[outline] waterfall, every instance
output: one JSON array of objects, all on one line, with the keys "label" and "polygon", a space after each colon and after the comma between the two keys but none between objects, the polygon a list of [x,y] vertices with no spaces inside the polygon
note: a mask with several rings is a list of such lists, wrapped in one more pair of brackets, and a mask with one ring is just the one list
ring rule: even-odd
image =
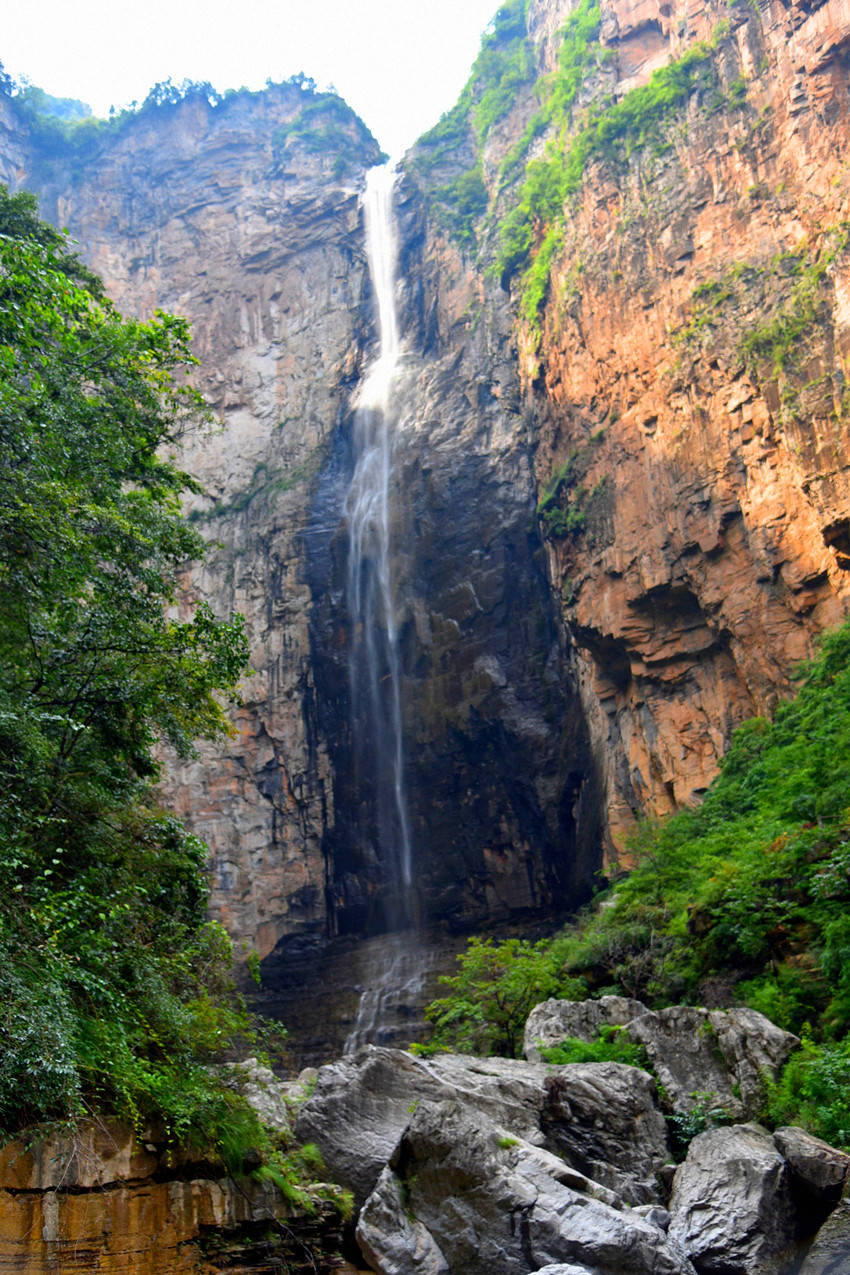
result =
[{"label": "waterfall", "polygon": [[[354,469],[345,504],[349,536],[347,590],[350,635],[349,668],[353,759],[359,783],[371,797],[366,805],[374,814],[360,834],[374,839],[372,847],[383,893],[383,922],[386,930],[410,930],[414,917],[412,902],[412,847],[405,795],[400,658],[390,550],[391,526],[390,491],[392,472],[393,433],[399,410],[393,391],[401,353],[396,302],[396,239],[392,202],[395,173],[390,167],[372,169],[367,176],[365,203],[368,262],[378,311],[379,350],[361,385],[354,421]],[[380,1039],[386,1021],[415,1001],[421,989],[418,941],[413,933],[387,935],[365,964],[357,1017],[343,1049],[347,1054],[369,1040]]]},{"label": "waterfall", "polygon": [[389,928],[400,928],[411,921],[412,848],[405,794],[400,665],[390,552],[390,483],[392,470],[393,428],[398,417],[392,391],[401,352],[396,304],[396,241],[392,202],[395,172],[388,166],[368,172],[365,199],[368,261],[378,310],[380,348],[361,385],[354,421],[355,465],[345,504],[349,535],[347,592],[350,632],[349,666],[353,756],[361,783],[369,791],[374,811],[374,850],[392,901],[385,919]]}]

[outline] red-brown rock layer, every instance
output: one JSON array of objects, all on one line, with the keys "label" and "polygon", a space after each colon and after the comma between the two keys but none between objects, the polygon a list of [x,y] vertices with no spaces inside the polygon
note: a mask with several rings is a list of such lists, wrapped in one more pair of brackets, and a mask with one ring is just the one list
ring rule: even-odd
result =
[{"label": "red-brown rock layer", "polygon": [[[619,98],[698,40],[715,42],[716,93],[695,93],[662,130],[663,145],[637,145],[625,165],[597,162],[587,167],[551,278],[539,349],[528,331],[521,337],[524,376],[540,420],[535,465],[540,493],[571,456],[572,471],[562,488],[561,505],[584,510],[584,528],[548,537],[551,572],[571,638],[599,763],[606,776],[609,828],[616,845],[639,813],[660,814],[693,800],[711,781],[731,730],[742,718],[771,711],[819,631],[840,621],[850,599],[847,356],[850,351],[850,258],[846,246],[850,198],[850,114],[846,88],[850,49],[850,7],[846,4],[726,4],[602,3],[601,41],[611,52],[599,87]],[[771,326],[781,350],[762,339]],[[806,287],[815,297],[806,320]]]},{"label": "red-brown rock layer", "polygon": [[225,1177],[208,1165],[192,1165],[184,1155],[176,1167],[151,1144],[141,1144],[125,1126],[111,1122],[83,1127],[75,1137],[50,1136],[32,1145],[12,1141],[0,1149],[0,1271],[15,1275],[93,1271],[107,1275],[197,1275],[201,1272],[275,1271],[283,1268],[298,1272],[330,1269],[319,1253],[323,1232],[329,1254],[339,1242],[332,1211],[321,1205],[312,1219],[296,1212],[274,1186]]}]

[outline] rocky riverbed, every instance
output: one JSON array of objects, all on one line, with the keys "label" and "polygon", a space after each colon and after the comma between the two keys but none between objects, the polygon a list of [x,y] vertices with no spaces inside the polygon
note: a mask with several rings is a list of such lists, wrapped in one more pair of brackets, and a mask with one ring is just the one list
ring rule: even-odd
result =
[{"label": "rocky riverbed", "polygon": [[[766,1090],[799,1042],[754,1011],[673,1007],[657,1014],[624,997],[582,1002],[548,1001],[531,1013],[526,1032],[526,1060],[446,1055],[420,1058],[400,1050],[369,1046],[318,1071],[296,1118],[298,1136],[319,1144],[330,1176],[353,1192],[357,1211],[356,1242],[369,1268],[381,1275],[749,1275],[837,1275],[850,1269],[850,1200],[843,1194],[850,1157],[798,1128],[767,1129],[758,1121]],[[646,1050],[649,1070],[613,1062],[548,1065],[540,1060],[540,1048],[569,1036],[594,1041],[604,1025],[616,1026]],[[675,1134],[705,1126],[685,1148]]]}]

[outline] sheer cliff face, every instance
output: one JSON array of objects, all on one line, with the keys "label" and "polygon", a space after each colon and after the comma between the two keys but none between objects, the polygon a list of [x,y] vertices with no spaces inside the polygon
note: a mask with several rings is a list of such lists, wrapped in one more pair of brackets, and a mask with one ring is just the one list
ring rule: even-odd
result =
[{"label": "sheer cliff face", "polygon": [[[182,459],[204,488],[189,510],[214,547],[204,568],[186,572],[185,597],[209,597],[218,611],[244,613],[252,640],[252,669],[234,718],[235,738],[187,765],[169,761],[163,797],[211,847],[213,914],[265,956],[315,937],[380,929],[386,922],[386,888],[377,839],[368,836],[370,794],[358,786],[350,723],[345,496],[352,469],[352,410],[357,382],[374,351],[375,327],[359,200],[363,171],[379,157],[363,140],[343,179],[338,176],[338,147],[290,125],[303,108],[299,90],[286,86],[212,106],[198,99],[144,113],[94,151],[84,168],[31,152],[20,173],[21,184],[38,190],[45,215],[68,228],[123,310],[145,314],[158,305],[188,316],[193,325],[199,380],[216,420],[183,440]],[[503,295],[488,322],[475,332],[454,311],[475,301],[480,285],[459,258],[453,264],[455,291],[445,319],[434,310],[435,269],[420,203],[408,190],[401,210],[403,267],[411,272],[403,320],[403,367],[397,388],[400,420],[393,470],[391,545],[402,676],[407,797],[412,831],[415,884],[421,918],[467,928],[520,916],[545,915],[587,895],[598,860],[599,818],[580,703],[564,664],[535,512],[534,480],[522,420],[511,317]]]},{"label": "sheer cliff face", "polygon": [[[695,797],[709,782],[734,724],[771,708],[818,631],[837,622],[847,609],[850,556],[846,360],[850,347],[850,255],[847,251],[850,15],[845,4],[668,4],[603,2],[597,38],[603,51],[582,86],[569,117],[573,134],[606,94],[619,101],[699,40],[711,46],[703,84],[666,116],[648,106],[631,134],[588,156],[555,248],[538,336],[526,321],[519,324],[520,367],[534,424],[534,464],[553,589],[570,639],[597,760],[605,779],[607,819],[616,844],[639,812],[662,813]],[[497,217],[506,215],[518,195],[498,193],[500,164],[529,119],[523,102],[486,139],[482,167]],[[556,65],[557,34],[575,5],[534,0],[528,17],[543,72]]]},{"label": "sheer cliff face", "polygon": [[[391,561],[401,664],[406,790],[421,918],[467,928],[529,915],[549,915],[588,895],[599,863],[600,807],[577,688],[566,665],[534,511],[536,498],[507,297],[495,286],[484,287],[460,256],[435,245],[416,190],[403,178],[398,189],[402,358],[393,396],[398,413],[391,484]],[[320,689],[318,718],[323,735],[334,742],[334,822],[330,836],[336,925],[342,931],[371,927],[378,876],[374,846],[357,834],[359,808],[371,798],[358,784],[349,749],[347,622],[338,605],[345,578],[346,530],[339,517],[349,465],[343,448],[322,476],[315,508],[316,534],[312,539],[311,576],[315,592],[313,666]],[[482,323],[470,323],[471,311],[482,311]]]},{"label": "sheer cliff face", "polygon": [[44,215],[69,228],[86,260],[104,277],[109,292],[125,312],[147,315],[158,306],[184,314],[192,324],[199,383],[213,410],[214,421],[185,438],[182,460],[204,489],[191,503],[191,514],[214,547],[203,571],[190,571],[185,581],[187,597],[207,596],[219,613],[243,612],[251,635],[251,675],[245,680],[233,739],[186,765],[168,764],[164,797],[210,845],[214,912],[233,933],[266,954],[283,932],[325,926],[325,859],[322,844],[332,785],[326,747],[316,731],[309,630],[312,597],[305,567],[305,541],[314,487],[357,378],[368,282],[359,201],[362,170],[378,160],[378,149],[353,118],[342,124],[355,157],[340,178],[335,155],[285,134],[310,98],[291,85],[253,95],[240,95],[214,109],[196,99],[141,115],[80,166],[60,158],[49,163],[36,151],[20,184],[37,190]]},{"label": "sheer cliff face", "polygon": [[[480,148],[480,186],[490,205],[476,222],[480,256],[454,239],[414,153],[398,187],[403,355],[392,485],[392,564],[400,639],[406,774],[417,884],[424,916],[470,927],[558,908],[586,894],[604,841],[616,848],[639,812],[664,813],[708,784],[735,723],[771,707],[818,632],[846,611],[850,549],[844,362],[849,325],[847,6],[631,4],[605,3],[579,90],[564,114],[537,133],[528,155],[542,157],[563,123],[577,135],[591,111],[603,113],[700,40],[707,48],[702,82],[605,151],[589,151],[551,250],[549,280],[533,322],[520,283],[486,271],[522,184],[504,180],[503,165],[540,107],[528,75]],[[8,102],[0,100],[0,151],[8,179],[39,192],[45,214],[68,227],[122,309],[145,314],[159,304],[189,317],[215,424],[185,439],[185,462],[204,487],[190,509],[214,547],[205,569],[186,572],[186,594],[247,615],[253,664],[230,742],[185,766],[170,765],[165,796],[211,846],[214,913],[264,956],[306,937],[381,927],[382,869],[364,826],[350,731],[344,499],[352,468],[351,402],[376,340],[359,202],[363,171],[378,155],[352,116],[320,135],[300,126],[305,96],[286,85],[212,107],[200,100],[142,114],[79,164],[40,154]],[[540,77],[556,68],[562,30],[574,7],[559,0],[531,0],[527,24]],[[447,182],[479,160],[473,128],[442,165]],[[531,258],[548,230],[543,216],[534,221]]]}]

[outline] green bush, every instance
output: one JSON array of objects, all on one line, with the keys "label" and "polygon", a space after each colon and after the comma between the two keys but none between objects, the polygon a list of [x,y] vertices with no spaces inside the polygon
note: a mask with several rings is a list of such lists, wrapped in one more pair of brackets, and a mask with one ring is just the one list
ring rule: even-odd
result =
[{"label": "green bush", "polygon": [[544,87],[544,104],[518,145],[507,156],[502,171],[506,177],[517,167],[533,138],[548,130],[553,134],[543,157],[528,162],[516,204],[504,218],[500,233],[500,248],[495,267],[505,286],[516,273],[523,271],[520,310],[532,331],[538,331],[553,262],[563,237],[566,202],[581,189],[587,164],[594,158],[621,167],[635,150],[651,145],[657,152],[665,148],[664,124],[695,92],[717,83],[712,60],[720,29],[712,43],[697,43],[681,57],[654,71],[648,83],[630,91],[619,101],[606,100],[590,107],[580,123],[571,118],[579,91],[589,70],[604,63],[605,53],[595,40],[601,14],[594,0],[581,0],[564,28],[558,71]]},{"label": "green bush", "polygon": [[787,1064],[777,1085],[771,1088],[768,1111],[772,1125],[799,1124],[831,1144],[850,1151],[850,1036],[835,1044],[817,1044],[809,1037],[805,1037],[802,1048]]},{"label": "green bush", "polygon": [[[535,72],[534,57],[526,35],[527,0],[508,0],[496,13],[490,30],[483,37],[480,51],[456,105],[417,142],[413,158],[413,166],[429,183],[429,196],[437,221],[462,244],[475,244],[477,226],[488,206],[488,195],[483,179],[480,151],[489,133],[511,108],[521,87],[532,81]],[[458,162],[470,165],[457,173]]]},{"label": "green bush", "polygon": [[710,1093],[698,1093],[693,1096],[696,1100],[690,1111],[672,1112],[666,1116],[666,1120],[674,1159],[678,1164],[685,1160],[691,1141],[697,1136],[705,1131],[732,1123],[732,1119],[728,1112],[714,1102],[715,1095]]},{"label": "green bush", "polygon": [[556,972],[557,961],[549,944],[510,939],[501,942],[475,937],[470,940],[466,951],[458,958],[460,968],[458,974],[440,976],[440,982],[449,989],[448,995],[435,1000],[427,1009],[426,1016],[433,1024],[433,1035],[427,1047],[419,1047],[418,1052],[433,1052],[437,1049],[450,1047],[462,1052],[503,1054],[513,1058],[521,1053],[525,1020],[532,1007],[548,996],[582,991],[582,985],[576,980],[566,980]]},{"label": "green bush", "polygon": [[616,1062],[649,1071],[651,1070],[649,1059],[644,1046],[631,1042],[620,1027],[603,1026],[594,1042],[568,1036],[558,1045],[542,1049],[541,1053],[544,1061],[551,1064],[562,1065],[577,1063]]},{"label": "green bush", "polygon": [[281,151],[290,143],[295,143],[312,154],[333,154],[335,158],[334,176],[340,178],[357,166],[374,162],[374,140],[370,132],[344,100],[334,93],[305,94],[305,100],[300,110],[290,122],[276,130],[272,138],[275,151]]}]

